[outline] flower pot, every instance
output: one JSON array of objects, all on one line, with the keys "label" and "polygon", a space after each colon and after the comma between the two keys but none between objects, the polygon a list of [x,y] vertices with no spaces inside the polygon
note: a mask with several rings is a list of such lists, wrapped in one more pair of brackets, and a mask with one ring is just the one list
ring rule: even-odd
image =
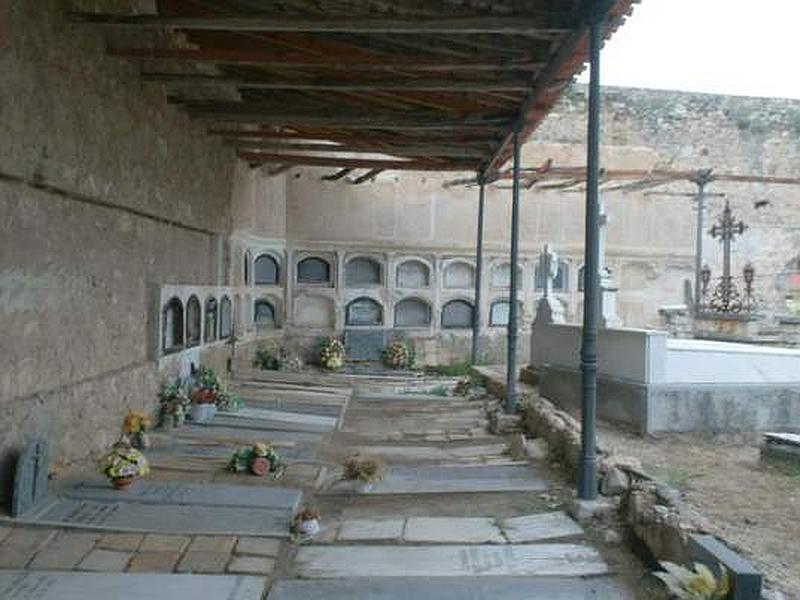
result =
[{"label": "flower pot", "polygon": [[264,457],[255,457],[250,463],[250,470],[253,475],[261,476],[265,476],[269,473],[271,469],[271,465],[268,459]]},{"label": "flower pot", "polygon": [[118,490],[122,490],[128,488],[135,480],[134,476],[112,479],[111,482],[114,488]]},{"label": "flower pot", "polygon": [[196,422],[205,422],[213,418],[216,413],[216,406],[213,404],[198,404],[196,403],[191,405],[190,412],[191,419]]},{"label": "flower pot", "polygon": [[316,535],[320,532],[321,528],[318,519],[309,519],[307,520],[302,520],[297,527],[298,532],[303,535],[307,537],[312,537]]}]

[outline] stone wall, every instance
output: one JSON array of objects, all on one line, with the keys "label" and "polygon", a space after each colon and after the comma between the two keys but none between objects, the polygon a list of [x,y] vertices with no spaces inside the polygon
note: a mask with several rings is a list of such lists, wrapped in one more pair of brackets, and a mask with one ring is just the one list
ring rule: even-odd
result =
[{"label": "stone wall", "polygon": [[0,9],[0,137],[0,295],[0,389],[0,493],[8,494],[11,459],[28,435],[39,434],[50,439],[54,463],[65,463],[83,458],[110,443],[127,409],[153,407],[162,377],[152,356],[151,332],[158,310],[151,301],[153,287],[176,280],[210,285],[221,274],[222,240],[230,227],[230,199],[234,158],[175,108],[165,105],[161,88],[141,83],[135,63],[104,57],[105,41],[90,30],[66,25],[61,1],[25,2],[1,0]]}]

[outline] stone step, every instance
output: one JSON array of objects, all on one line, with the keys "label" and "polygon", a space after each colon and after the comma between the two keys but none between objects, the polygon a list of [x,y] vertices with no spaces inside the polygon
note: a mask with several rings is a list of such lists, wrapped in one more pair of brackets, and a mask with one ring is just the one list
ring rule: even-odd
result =
[{"label": "stone step", "polygon": [[635,600],[635,595],[607,578],[500,577],[470,578],[442,577],[422,578],[399,577],[395,578],[372,578],[305,581],[301,580],[280,580],[273,585],[267,600],[407,600],[411,598],[417,600]]},{"label": "stone step", "polygon": [[162,600],[189,600],[201,598],[205,600],[261,600],[266,580],[260,577],[238,576],[184,575],[156,574],[108,574],[19,571],[0,571],[0,598],[8,600],[142,600],[150,598]]},{"label": "stone step", "polygon": [[579,544],[528,544],[524,545],[449,545],[437,546],[415,545],[391,546],[350,545],[344,546],[303,546],[298,551],[295,561],[298,577],[309,579],[379,577],[424,577],[549,576],[583,577],[608,574],[608,567],[596,550],[588,546]]}]

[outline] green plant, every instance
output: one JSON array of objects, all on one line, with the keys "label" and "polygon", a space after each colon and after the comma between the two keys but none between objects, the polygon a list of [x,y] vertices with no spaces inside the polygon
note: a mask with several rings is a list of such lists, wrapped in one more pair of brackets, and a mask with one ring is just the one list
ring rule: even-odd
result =
[{"label": "green plant", "polygon": [[229,412],[234,412],[244,407],[244,402],[241,396],[235,392],[225,391],[221,391],[216,396],[216,403],[219,410]]},{"label": "green plant", "polygon": [[354,454],[346,459],[344,463],[344,478],[347,480],[355,480],[367,483],[374,483],[384,479],[386,472],[386,465],[379,458]]},{"label": "green plant", "polygon": [[212,368],[201,366],[198,371],[196,378],[197,385],[202,389],[209,390],[215,393],[220,392],[223,384]]},{"label": "green plant", "polygon": [[[248,448],[239,449],[234,452],[227,466],[228,469],[237,473],[249,470],[255,474],[262,475],[269,473],[271,478],[275,480],[279,479],[285,474],[286,466],[284,459],[281,456],[271,445],[263,442],[259,442]],[[264,464],[268,464],[268,469],[261,470],[259,463]]]},{"label": "green plant", "polygon": [[107,454],[103,456],[100,462],[100,470],[107,477],[112,480],[126,479],[141,476],[146,476],[149,472],[149,464],[145,456],[138,450],[132,447],[127,439],[124,437],[113,445],[111,450]]},{"label": "green plant", "polygon": [[673,597],[683,600],[725,600],[730,592],[730,576],[726,569],[720,564],[721,575],[718,580],[707,566],[696,562],[693,570],[668,562],[662,562],[661,565],[664,571],[653,574],[665,583]]},{"label": "green plant", "polygon": [[413,367],[415,360],[415,353],[413,347],[406,343],[400,340],[394,340],[382,351],[382,359],[385,365],[391,368],[398,369],[409,369]]},{"label": "green plant", "polygon": [[279,370],[281,367],[281,362],[279,358],[273,354],[271,350],[262,346],[256,350],[252,365],[263,370]]},{"label": "green plant", "polygon": [[426,373],[437,375],[448,377],[466,377],[470,376],[472,367],[470,363],[466,362],[459,362],[448,365],[439,365],[426,367]]},{"label": "green plant", "polygon": [[319,364],[324,368],[330,370],[338,370],[344,366],[346,358],[346,353],[344,345],[337,337],[328,337],[322,343],[319,352]]}]

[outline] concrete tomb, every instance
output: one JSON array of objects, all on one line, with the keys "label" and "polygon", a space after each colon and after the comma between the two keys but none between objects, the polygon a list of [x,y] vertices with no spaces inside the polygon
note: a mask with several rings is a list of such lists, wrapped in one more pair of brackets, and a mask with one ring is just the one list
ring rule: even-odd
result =
[{"label": "concrete tomb", "polygon": [[43,439],[35,438],[28,443],[17,460],[13,487],[11,517],[18,517],[33,510],[47,499],[48,491],[49,468],[47,444]]},{"label": "concrete tomb", "polygon": [[152,598],[162,600],[183,600],[190,598],[209,600],[261,600],[266,580],[258,577],[205,575],[72,573],[20,571],[0,571],[0,598],[8,600],[143,600]]},{"label": "concrete tomb", "polygon": [[281,580],[274,583],[267,600],[406,600],[410,598],[417,600],[634,600],[636,595],[605,578],[584,579],[580,578],[531,577],[472,577],[413,577],[342,579],[321,581]]},{"label": "concrete tomb", "polygon": [[762,446],[761,453],[763,459],[771,460],[773,459],[795,465],[800,469],[800,434],[784,433],[764,433],[764,445]]},{"label": "concrete tomb", "polygon": [[299,577],[312,579],[329,578],[389,577],[516,576],[534,575],[541,576],[582,576],[603,575],[608,573],[608,567],[594,548],[576,544],[536,544],[520,545],[362,546],[307,546],[299,548],[296,561]]}]

